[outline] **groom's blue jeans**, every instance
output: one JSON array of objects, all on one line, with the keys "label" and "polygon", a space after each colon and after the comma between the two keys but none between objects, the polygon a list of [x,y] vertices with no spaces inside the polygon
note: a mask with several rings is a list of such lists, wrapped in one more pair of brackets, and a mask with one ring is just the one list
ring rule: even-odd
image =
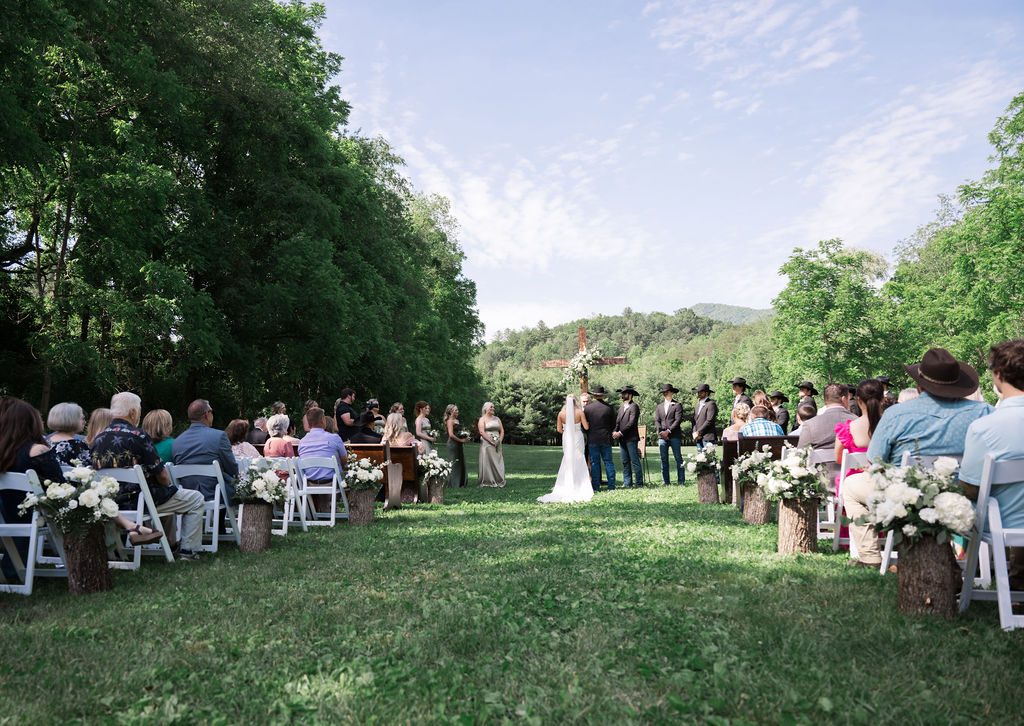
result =
[{"label": "groom's blue jeans", "polygon": [[643,481],[638,442],[636,441],[622,441],[621,438],[619,446],[623,470],[623,483],[624,487],[631,487],[635,484],[637,486],[643,486]]},{"label": "groom's blue jeans", "polygon": [[683,484],[685,480],[684,468],[681,451],[681,438],[669,438],[667,441],[659,437],[658,441],[662,472],[662,480],[663,484],[670,484],[669,459],[669,448],[671,447],[677,467],[677,484]]},{"label": "groom's blue jeans", "polygon": [[603,460],[608,481],[608,491],[615,489],[615,470],[612,457],[612,449],[611,445],[605,444],[588,443],[588,449],[589,453],[592,487],[595,492],[600,490],[601,472],[601,461]]}]

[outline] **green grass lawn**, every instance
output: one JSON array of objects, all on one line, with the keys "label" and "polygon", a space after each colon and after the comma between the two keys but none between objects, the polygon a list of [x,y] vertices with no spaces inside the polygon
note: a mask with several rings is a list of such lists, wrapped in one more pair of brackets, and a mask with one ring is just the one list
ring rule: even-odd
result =
[{"label": "green grass lawn", "polygon": [[604,491],[588,504],[540,505],[533,500],[552,487],[561,449],[506,447],[507,488],[449,490],[445,506],[419,505],[379,515],[375,526],[323,528],[276,537],[269,552],[245,556],[233,547],[199,562],[170,564],[149,559],[138,573],[114,572],[114,592],[71,598],[64,582],[43,581],[31,598],[0,594],[0,723],[497,723],[723,723],[1003,724],[1020,723],[1024,633],[1000,631],[994,603],[974,604],[966,617],[951,622],[902,616],[895,611],[896,576],[844,566],[845,555],[778,556],[775,552],[776,527],[748,527],[733,507],[697,504],[695,486]]}]

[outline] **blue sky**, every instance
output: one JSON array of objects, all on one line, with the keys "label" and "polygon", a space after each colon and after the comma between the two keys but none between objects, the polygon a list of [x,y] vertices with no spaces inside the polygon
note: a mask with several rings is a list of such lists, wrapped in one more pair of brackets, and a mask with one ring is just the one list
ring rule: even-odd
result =
[{"label": "blue sky", "polygon": [[327,18],[321,32],[326,47],[346,57],[337,81],[353,107],[349,130],[386,137],[407,163],[407,173],[418,190],[450,197],[467,259],[464,272],[478,283],[478,302],[489,339],[500,329],[562,322],[593,313],[616,314],[625,309],[670,311],[703,301],[767,308],[784,283],[776,271],[792,249],[832,237],[886,254],[934,216],[938,198],[989,168],[987,135],[1014,95],[1024,90],[1024,4],[1017,2],[788,2],[784,0],[468,2],[326,0]]}]

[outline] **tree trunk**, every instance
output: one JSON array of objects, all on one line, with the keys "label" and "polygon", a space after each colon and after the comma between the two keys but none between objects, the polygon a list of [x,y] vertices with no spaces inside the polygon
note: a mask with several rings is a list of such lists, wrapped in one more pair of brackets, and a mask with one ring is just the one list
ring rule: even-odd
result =
[{"label": "tree trunk", "polygon": [[444,504],[445,481],[443,479],[436,482],[431,482],[428,484],[429,498],[430,503],[435,504]]},{"label": "tree trunk", "polygon": [[930,614],[952,619],[957,611],[957,600],[963,576],[955,560],[950,543],[941,544],[932,536],[925,536],[913,544],[905,541],[899,545],[897,599],[897,607],[902,612],[910,614]]},{"label": "tree trunk", "polygon": [[83,535],[65,534],[64,539],[65,560],[68,572],[68,589],[71,594],[86,594],[110,590],[113,586],[108,565],[103,523],[93,524]]},{"label": "tree trunk", "polygon": [[702,473],[697,475],[697,484],[699,503],[719,503],[718,484],[714,472]]},{"label": "tree trunk", "polygon": [[240,541],[240,550],[244,552],[260,552],[269,548],[271,536],[273,506],[266,502],[244,502],[241,508]]},{"label": "tree trunk", "polygon": [[755,484],[748,483],[743,485],[743,519],[746,523],[754,525],[767,525],[770,521],[770,503],[764,496],[762,489]]},{"label": "tree trunk", "polygon": [[784,554],[797,552],[802,553],[810,553],[817,552],[817,512],[819,505],[819,498],[808,499],[810,500],[782,499],[780,504],[778,538],[778,552]]},{"label": "tree trunk", "polygon": [[353,524],[369,524],[373,523],[375,514],[375,505],[376,491],[372,489],[351,490],[348,495],[350,511],[349,518],[349,522]]}]

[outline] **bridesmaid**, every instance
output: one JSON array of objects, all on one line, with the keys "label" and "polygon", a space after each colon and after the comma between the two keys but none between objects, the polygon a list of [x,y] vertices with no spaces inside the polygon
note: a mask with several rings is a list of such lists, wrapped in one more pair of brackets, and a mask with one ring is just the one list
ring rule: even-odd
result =
[{"label": "bridesmaid", "polygon": [[459,422],[457,417],[460,412],[455,404],[449,404],[445,409],[444,419],[448,435],[447,450],[447,458],[452,464],[452,469],[447,483],[447,487],[466,487],[468,479],[463,445],[469,440],[468,435],[465,439],[458,436]]},{"label": "bridesmaid", "polygon": [[415,427],[415,432],[416,438],[420,440],[425,448],[425,453],[432,451],[436,438],[429,435],[430,427],[430,422],[428,417],[430,412],[430,407],[428,403],[424,401],[419,401],[414,405]]},{"label": "bridesmaid", "polygon": [[478,480],[479,486],[496,487],[505,487],[505,466],[501,446],[504,436],[504,431],[502,423],[494,413],[494,406],[492,402],[486,402],[482,408],[482,415],[478,422],[478,429],[481,439]]}]

